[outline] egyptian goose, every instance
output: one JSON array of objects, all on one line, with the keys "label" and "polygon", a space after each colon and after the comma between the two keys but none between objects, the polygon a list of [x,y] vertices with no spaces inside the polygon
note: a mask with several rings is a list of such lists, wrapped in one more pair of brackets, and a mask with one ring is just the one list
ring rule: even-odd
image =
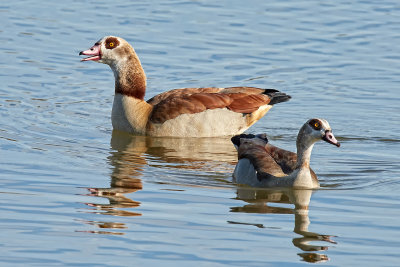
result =
[{"label": "egyptian goose", "polygon": [[81,61],[95,61],[109,65],[114,73],[115,81],[115,93],[112,111],[112,124],[114,129],[131,133],[155,136],[202,137],[222,136],[240,134],[265,115],[272,106],[277,103],[288,101],[292,97],[274,89],[263,89],[251,87],[209,88],[189,88],[172,90],[155,96],[147,101],[144,100],[146,85],[146,76],[142,67],[140,61],[133,48],[129,43],[120,37],[106,36],[94,44],[89,50],[79,52],[79,55],[88,55]]},{"label": "egyptian goose", "polygon": [[333,135],[330,125],[326,120],[313,118],[307,121],[301,128],[298,134],[296,143],[297,147],[297,154],[274,146],[268,143],[268,140],[265,134],[257,135],[249,135],[243,134],[232,137],[231,139],[238,151],[238,161],[233,174],[234,181],[239,184],[245,184],[256,187],[283,187],[306,188],[319,188],[319,183],[316,175],[310,167],[310,160],[311,152],[315,143],[320,140],[323,140],[338,147],[341,145]]}]

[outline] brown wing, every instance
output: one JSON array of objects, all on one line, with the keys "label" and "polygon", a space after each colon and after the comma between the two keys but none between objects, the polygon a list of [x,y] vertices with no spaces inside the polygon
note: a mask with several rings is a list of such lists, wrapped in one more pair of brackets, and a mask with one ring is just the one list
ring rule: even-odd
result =
[{"label": "brown wing", "polygon": [[189,96],[196,93],[217,93],[222,90],[221,89],[221,88],[211,87],[209,87],[205,88],[190,88],[176,89],[165,92],[157,95],[146,101],[150,104],[154,106],[167,99],[173,97],[171,98],[176,98],[185,96]]},{"label": "brown wing", "polygon": [[278,177],[285,176],[285,174],[277,163],[265,149],[263,145],[256,144],[251,140],[249,141],[242,141],[238,150],[238,160],[245,158],[249,159],[259,174],[260,173],[264,173],[272,175]]},{"label": "brown wing", "polygon": [[154,106],[150,119],[154,123],[162,123],[166,121],[177,117],[182,114],[188,114],[199,113],[208,109],[222,108],[227,106],[233,101],[229,96],[222,94],[214,93],[210,94],[204,93],[198,93],[196,94],[188,95],[184,95],[180,97],[172,97],[165,100]]},{"label": "brown wing", "polygon": [[[239,139],[240,143],[238,150],[238,159],[246,158],[250,160],[257,172],[257,176],[259,180],[285,176],[293,172],[297,164],[297,154],[274,146],[268,143],[268,138],[258,138],[253,135],[240,135],[232,138],[232,142],[236,145],[238,145],[236,137],[244,137]],[[312,179],[318,182],[315,172],[310,168]]]},{"label": "brown wing", "polygon": [[236,112],[245,113],[251,113],[255,111],[261,106],[268,104],[270,102],[270,98],[266,95],[260,94],[256,95],[241,93],[236,93],[234,94],[229,94],[229,96],[233,99],[232,103],[228,106],[229,109]]},{"label": "brown wing", "polygon": [[[273,159],[281,168],[284,173],[288,175],[289,174],[296,168],[297,162],[297,154],[293,152],[282,149],[274,146],[268,143],[265,147],[266,153],[268,153]],[[314,180],[318,181],[317,177],[314,171],[310,168],[311,175]]]},{"label": "brown wing", "polygon": [[288,174],[290,173],[295,169],[297,161],[297,154],[274,146],[268,143],[265,147],[266,152],[276,161],[276,163],[280,165],[284,173]]},{"label": "brown wing", "polygon": [[[190,114],[202,112],[208,109],[227,108],[235,112],[244,113],[251,113],[255,111],[261,106],[270,103],[272,97],[267,94],[266,93],[268,89],[262,89],[251,87],[243,87],[217,88],[212,87],[208,88],[194,88],[176,89],[156,96],[149,100],[148,103],[154,106],[150,119],[154,123],[161,123],[174,118],[182,114]],[[284,94],[288,100],[290,97]],[[272,92],[277,92],[281,93],[275,90]]]}]

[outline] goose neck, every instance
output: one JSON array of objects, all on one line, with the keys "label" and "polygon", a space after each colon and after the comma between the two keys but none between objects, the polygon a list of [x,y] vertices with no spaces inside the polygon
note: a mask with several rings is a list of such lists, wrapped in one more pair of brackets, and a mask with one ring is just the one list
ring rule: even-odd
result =
[{"label": "goose neck", "polygon": [[116,63],[109,65],[113,71],[115,79],[115,93],[117,93],[137,98],[138,99],[143,100],[144,98],[146,87],[146,77],[143,69],[139,60],[136,55],[132,55],[127,58]]}]

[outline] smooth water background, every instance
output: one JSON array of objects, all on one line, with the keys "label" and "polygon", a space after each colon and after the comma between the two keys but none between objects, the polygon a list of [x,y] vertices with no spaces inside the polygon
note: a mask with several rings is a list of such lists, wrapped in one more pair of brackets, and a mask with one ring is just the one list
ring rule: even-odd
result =
[{"label": "smooth water background", "polygon": [[[0,1],[0,110],[1,114],[0,135],[0,266],[247,266],[298,265],[321,261],[324,266],[398,266],[400,241],[400,136],[400,3],[396,1],[138,1],[21,1]],[[319,176],[322,188],[315,191],[275,191],[240,188],[230,181],[237,154],[228,138],[196,139],[147,138],[112,132],[110,120],[114,84],[113,75],[108,66],[91,62],[81,62],[77,52],[88,48],[101,37],[110,34],[124,37],[135,47],[148,76],[147,98],[166,90],[183,87],[224,86],[253,86],[278,89],[292,95],[292,101],[277,105],[248,132],[267,133],[272,144],[293,150],[298,129],[310,117],[323,117],[329,121],[343,147],[337,148],[326,143],[319,143],[314,148],[311,165]]]}]

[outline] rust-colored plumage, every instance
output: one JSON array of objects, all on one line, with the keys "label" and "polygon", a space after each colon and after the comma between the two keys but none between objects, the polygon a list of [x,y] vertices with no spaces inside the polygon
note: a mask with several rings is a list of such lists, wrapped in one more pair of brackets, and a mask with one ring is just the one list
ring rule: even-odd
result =
[{"label": "rust-colored plumage", "polygon": [[112,116],[113,128],[123,131],[160,136],[217,136],[237,134],[244,131],[267,113],[272,106],[277,103],[288,101],[291,97],[274,89],[263,89],[252,87],[239,87],[219,88],[215,87],[175,89],[155,96],[147,101],[144,100],[146,88],[146,76],[139,59],[132,46],[124,39],[113,36],[106,36],[97,42],[90,49],[80,52],[80,55],[88,55],[82,61],[95,61],[109,65],[114,72],[115,80],[115,93]]},{"label": "rust-colored plumage", "polygon": [[229,96],[233,99],[232,103],[228,106],[229,109],[236,112],[245,113],[251,113],[255,111],[261,106],[269,104],[269,103],[271,99],[266,95],[260,94],[256,95],[252,94],[236,93],[238,94],[230,94]]},{"label": "rust-colored plumage", "polygon": [[[194,88],[176,89],[156,96],[149,100],[148,103],[154,106],[150,119],[153,123],[161,123],[174,118],[182,114],[192,114],[201,112],[209,109],[226,108],[235,112],[247,114],[254,112],[262,106],[270,103],[271,99],[275,97],[272,93],[272,91],[268,91],[270,95],[265,94],[266,89],[251,87],[211,88]],[[287,101],[291,96],[284,95]]]},{"label": "rust-colored plumage", "polygon": [[[250,160],[250,161],[258,172],[258,180],[267,179],[273,176],[278,177],[282,177],[290,174],[296,169],[297,165],[297,154],[293,152],[283,149],[277,147],[270,144],[265,143],[265,145],[255,144],[252,142],[243,142],[240,146],[238,152],[238,159],[246,158]],[[310,168],[311,176],[313,180],[318,181],[317,177],[314,171]]]}]

